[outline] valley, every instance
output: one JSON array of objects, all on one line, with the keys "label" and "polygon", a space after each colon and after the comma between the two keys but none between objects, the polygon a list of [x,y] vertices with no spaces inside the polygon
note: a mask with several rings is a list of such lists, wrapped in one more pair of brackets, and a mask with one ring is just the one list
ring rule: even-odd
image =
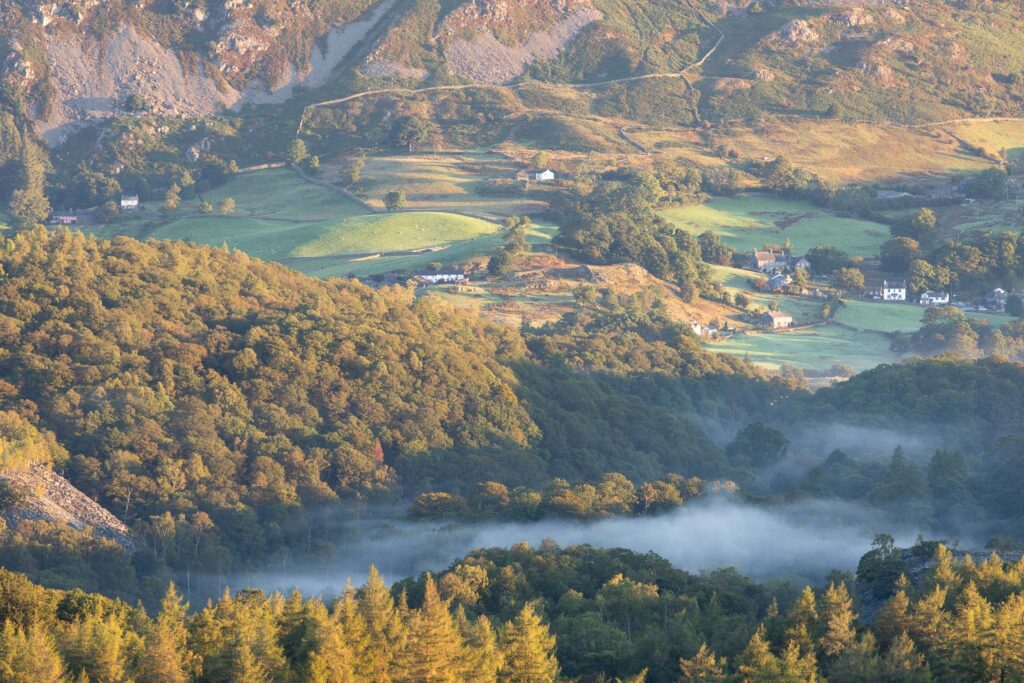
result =
[{"label": "valley", "polygon": [[1024,503],[1024,53],[1019,2],[964,0],[873,2],[654,0],[108,0],[0,0],[0,680],[7,682],[292,683],[799,681],[931,683],[1024,680]]}]

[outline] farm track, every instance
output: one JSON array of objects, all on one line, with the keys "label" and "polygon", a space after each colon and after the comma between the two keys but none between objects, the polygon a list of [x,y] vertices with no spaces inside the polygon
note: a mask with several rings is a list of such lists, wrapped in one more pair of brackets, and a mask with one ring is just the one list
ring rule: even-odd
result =
[{"label": "farm track", "polygon": [[[303,108],[296,132],[296,138],[302,133],[308,113],[314,109],[336,105],[378,95],[395,94],[410,96],[435,92],[460,91],[475,89],[491,89],[513,91],[530,86],[549,86],[584,91],[598,89],[618,84],[665,78],[678,78],[683,80],[688,91],[699,92],[687,76],[688,73],[703,66],[717,51],[726,37],[725,33],[691,2],[686,1],[706,25],[719,35],[714,43],[698,60],[678,71],[646,74],[586,83],[550,83],[527,81],[509,84],[488,84],[478,83],[431,86],[420,88],[390,88],[374,89],[310,104]],[[842,123],[890,126],[907,130],[921,130],[939,126],[978,122],[1024,122],[1024,117],[995,116],[991,117],[962,117],[915,124],[907,124],[891,121],[867,120],[849,120]],[[645,153],[651,153],[643,146],[638,144],[620,129],[620,137],[631,146]],[[803,114],[776,113],[772,115],[781,118],[813,118]],[[726,120],[721,123],[737,123],[753,120],[754,116]],[[699,103],[694,103],[692,109],[695,121],[700,121]],[[542,112],[542,110],[528,110],[523,113]],[[595,119],[604,119],[604,117],[590,116]],[[666,130],[681,130],[685,129],[666,128]]]},{"label": "farm track", "polygon": [[342,104],[367,97],[388,94],[397,94],[412,96],[427,93],[451,91],[462,91],[472,89],[493,89],[511,91],[534,85],[548,85],[582,91],[601,88],[618,84],[664,78],[682,78],[692,88],[685,75],[690,71],[700,67],[718,50],[726,35],[690,2],[691,7],[697,12],[703,22],[718,33],[716,41],[700,59],[678,71],[638,75],[589,83],[571,84],[545,83],[526,81],[510,84],[483,84],[479,83],[432,86],[421,88],[388,88],[368,90],[343,97],[312,103],[303,109],[296,132],[296,138],[301,134],[308,113],[314,109]]}]

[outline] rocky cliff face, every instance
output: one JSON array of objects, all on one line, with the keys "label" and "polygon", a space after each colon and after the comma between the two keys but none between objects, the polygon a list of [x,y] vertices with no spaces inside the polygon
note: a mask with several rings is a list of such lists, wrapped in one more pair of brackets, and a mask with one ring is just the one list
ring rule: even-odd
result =
[{"label": "rocky cliff face", "polygon": [[[373,0],[175,0],[161,3],[150,0],[62,0],[54,3],[35,0],[0,0],[0,77],[17,85],[34,106],[38,130],[50,144],[62,141],[77,125],[126,111],[130,101],[158,114],[198,116],[213,113],[247,102],[273,101],[290,95],[292,87],[331,70],[366,31],[365,18],[376,19]],[[323,38],[322,50],[315,46]],[[356,31],[344,31],[351,24]]]},{"label": "rocky cliff face", "polygon": [[126,525],[59,475],[44,466],[36,465],[25,471],[13,472],[0,472],[0,480],[12,488],[20,501],[1,512],[2,516],[10,527],[22,520],[40,520],[68,525],[79,530],[90,528],[98,535],[113,540],[130,552],[135,549],[135,542],[130,531]]}]

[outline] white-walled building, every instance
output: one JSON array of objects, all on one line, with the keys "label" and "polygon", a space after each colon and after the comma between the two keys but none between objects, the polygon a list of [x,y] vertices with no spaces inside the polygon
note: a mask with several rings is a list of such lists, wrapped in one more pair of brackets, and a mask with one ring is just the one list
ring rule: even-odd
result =
[{"label": "white-walled building", "polygon": [[884,281],[881,292],[883,301],[906,301],[907,297],[907,289],[905,281]]}]

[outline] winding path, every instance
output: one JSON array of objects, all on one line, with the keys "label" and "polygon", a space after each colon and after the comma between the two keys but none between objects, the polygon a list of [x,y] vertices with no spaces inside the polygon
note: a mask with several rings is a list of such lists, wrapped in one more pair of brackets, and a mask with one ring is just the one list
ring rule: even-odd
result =
[{"label": "winding path", "polygon": [[529,86],[549,86],[584,91],[624,83],[663,78],[680,78],[685,79],[688,87],[693,88],[685,77],[688,72],[701,66],[718,50],[726,35],[689,0],[687,1],[704,23],[718,34],[716,41],[699,60],[678,71],[638,75],[588,83],[550,83],[538,81],[523,81],[511,84],[486,84],[478,83],[432,86],[421,88],[388,88],[368,90],[343,97],[312,103],[303,109],[296,132],[296,138],[300,135],[309,112],[314,109],[336,105],[372,96],[391,94],[398,94],[410,96],[426,93],[475,89],[515,90]]}]

